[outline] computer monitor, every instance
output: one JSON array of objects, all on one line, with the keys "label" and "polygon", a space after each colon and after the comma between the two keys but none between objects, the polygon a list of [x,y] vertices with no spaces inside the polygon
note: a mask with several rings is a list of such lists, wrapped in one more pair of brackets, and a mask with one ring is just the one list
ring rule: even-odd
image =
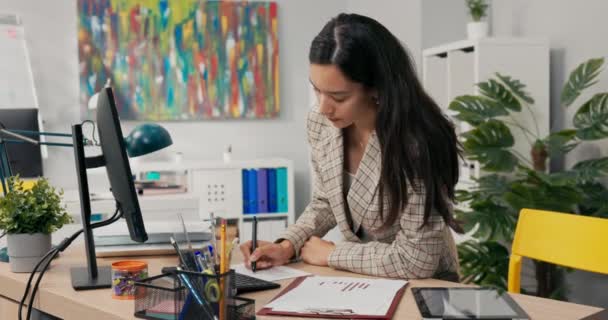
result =
[{"label": "computer monitor", "polygon": [[144,225],[136,191],[133,182],[133,177],[126,152],[124,140],[117,111],[113,94],[111,88],[105,88],[100,91],[98,98],[97,113],[97,123],[101,148],[103,155],[112,193],[118,204],[123,216],[126,220],[131,239],[138,242],[145,242],[148,238]]},{"label": "computer monitor", "polygon": [[82,124],[72,125],[72,131],[81,206],[81,218],[83,226],[87,263],[86,267],[71,267],[71,280],[73,288],[77,290],[85,290],[111,287],[111,270],[109,266],[103,266],[98,268],[95,253],[95,245],[92,231],[94,227],[98,227],[113,223],[117,217],[91,225],[91,210],[88,185],[87,169],[105,166],[109,180],[112,193],[115,199],[120,215],[126,219],[131,239],[138,242],[144,242],[148,239],[133,182],[133,178],[128,160],[123,136],[113,94],[111,88],[104,88],[98,93],[97,112],[97,123],[102,155],[91,157],[85,157],[82,129]]},{"label": "computer monitor", "polygon": [[[43,166],[42,162],[41,149],[40,145],[36,145],[24,142],[22,143],[9,143],[5,145],[13,175],[18,175],[23,178],[35,178],[43,175]],[[0,122],[7,130],[26,130],[34,132],[40,132],[39,126],[38,109],[32,108],[23,108],[19,109],[0,109]],[[32,136],[31,138],[39,141],[39,136]]]}]

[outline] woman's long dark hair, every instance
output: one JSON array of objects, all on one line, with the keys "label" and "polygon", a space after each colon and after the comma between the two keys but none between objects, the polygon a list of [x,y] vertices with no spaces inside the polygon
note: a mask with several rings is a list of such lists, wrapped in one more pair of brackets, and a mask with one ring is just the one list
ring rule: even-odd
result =
[{"label": "woman's long dark hair", "polygon": [[[382,154],[381,176],[379,185],[380,213],[384,221],[383,228],[391,226],[408,203],[408,185],[418,191],[425,191],[426,197],[423,223],[420,228],[427,224],[433,208],[437,210],[447,224],[456,231],[462,232],[461,228],[453,218],[448,200],[454,200],[454,190],[459,174],[458,158],[460,154],[460,150],[453,124],[444,116],[440,108],[424,90],[417,77],[414,67],[406,50],[395,36],[380,23],[368,17],[355,14],[341,14],[328,22],[312,42],[309,56],[310,64],[334,64],[351,80],[362,84],[369,89],[376,89],[378,96],[378,104],[375,128],[380,143]],[[389,197],[389,208],[385,209],[383,200],[386,191]]]}]

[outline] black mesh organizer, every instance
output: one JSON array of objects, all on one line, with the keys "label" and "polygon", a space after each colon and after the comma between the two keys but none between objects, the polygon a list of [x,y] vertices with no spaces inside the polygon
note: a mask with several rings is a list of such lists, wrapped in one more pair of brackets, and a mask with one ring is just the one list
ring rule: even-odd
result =
[{"label": "black mesh organizer", "polygon": [[236,297],[234,269],[221,275],[213,275],[184,271],[178,271],[163,274],[136,282],[135,317],[146,319],[156,319],[195,320],[220,319],[220,314],[224,315],[223,319],[230,320],[244,320],[255,319],[255,301],[250,299]]},{"label": "black mesh organizer", "polygon": [[[281,286],[274,282],[268,281],[253,277],[238,273],[235,273],[235,282],[236,294],[239,294],[251,292],[266,290],[279,288]],[[161,273],[171,273],[176,271],[178,269],[175,267],[163,267]]]}]

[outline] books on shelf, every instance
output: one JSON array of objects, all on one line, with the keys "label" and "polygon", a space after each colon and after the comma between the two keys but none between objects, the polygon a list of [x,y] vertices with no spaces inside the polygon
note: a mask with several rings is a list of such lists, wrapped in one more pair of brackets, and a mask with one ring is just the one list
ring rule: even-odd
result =
[{"label": "books on shelf", "polygon": [[269,213],[286,213],[288,210],[287,168],[255,168],[253,169],[242,169],[242,174],[243,214]]}]

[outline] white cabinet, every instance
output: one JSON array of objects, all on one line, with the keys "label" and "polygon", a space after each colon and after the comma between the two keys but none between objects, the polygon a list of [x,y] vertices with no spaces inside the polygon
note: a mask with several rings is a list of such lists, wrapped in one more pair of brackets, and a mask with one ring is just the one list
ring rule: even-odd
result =
[{"label": "white cabinet", "polygon": [[[287,227],[287,220],[285,219],[269,217],[265,217],[267,218],[258,221],[258,240],[272,241],[276,240]],[[241,226],[240,235],[240,241],[243,242],[247,241],[252,240],[252,224],[253,218],[245,217]]]},{"label": "white cabinet", "polygon": [[[453,121],[459,134],[471,130],[467,123],[463,123],[452,117],[453,113],[448,110],[449,103],[457,96],[468,94],[478,94],[476,84],[487,80],[498,72],[503,75],[510,76],[526,85],[525,91],[536,101],[529,111],[526,107],[512,119],[535,133],[538,129],[539,138],[545,138],[550,133],[550,101],[549,46],[547,41],[542,39],[512,38],[485,38],[477,40],[466,40],[447,44],[423,50],[423,83],[426,90]],[[466,188],[473,184],[472,178],[479,178],[481,173],[477,162],[461,163],[461,174],[458,188]],[[527,159],[531,161],[530,145],[519,129],[510,127],[516,141],[515,150]],[[538,127],[534,123],[535,117]]]},{"label": "white cabinet", "polygon": [[[260,240],[272,240],[285,229],[288,224],[295,223],[295,201],[293,164],[291,160],[283,159],[259,159],[257,160],[234,160],[226,162],[184,161],[180,163],[160,162],[153,162],[131,163],[133,173],[138,174],[143,172],[166,171],[177,171],[186,173],[188,182],[187,192],[180,195],[146,196],[140,196],[140,201],[145,220],[146,218],[145,203],[156,200],[156,205],[175,209],[182,208],[186,205],[190,208],[193,199],[196,204],[195,212],[198,212],[198,219],[208,219],[211,213],[216,217],[237,220],[240,233],[241,241],[250,240],[251,226],[247,224],[254,216],[258,216],[258,234]],[[286,209],[279,209],[275,212],[244,213],[244,198],[243,169],[260,169],[286,169]],[[164,212],[166,217],[173,218],[170,212],[175,210],[168,209]]]}]

